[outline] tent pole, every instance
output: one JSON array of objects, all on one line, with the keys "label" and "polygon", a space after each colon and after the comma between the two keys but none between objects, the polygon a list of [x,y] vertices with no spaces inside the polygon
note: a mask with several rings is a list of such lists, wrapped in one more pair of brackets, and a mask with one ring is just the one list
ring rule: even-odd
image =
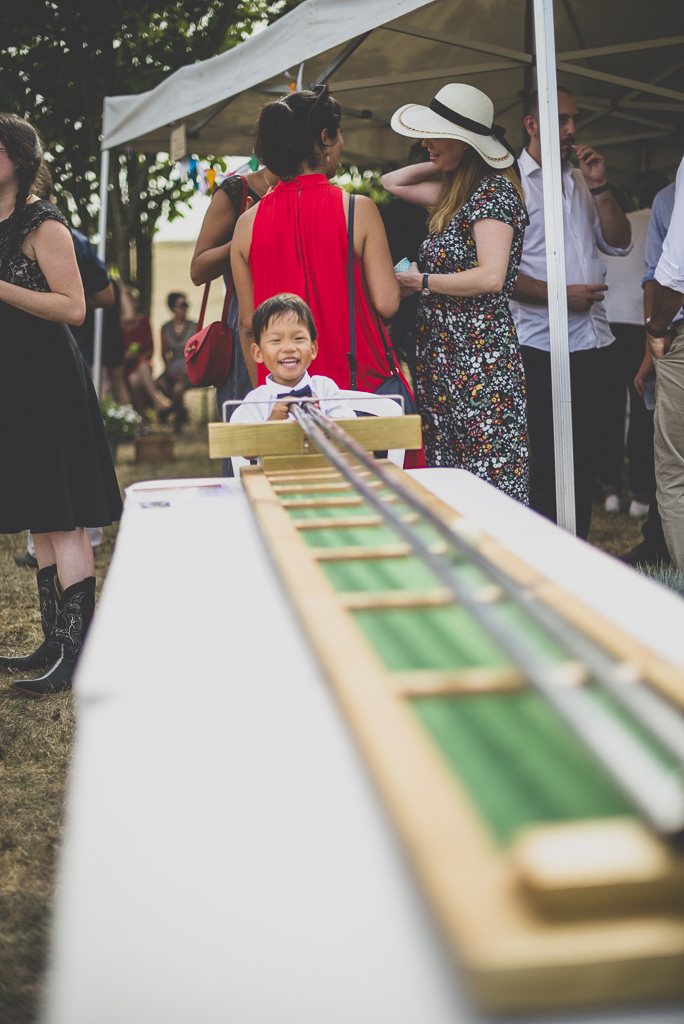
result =
[{"label": "tent pole", "polygon": [[[106,258],[106,240],[110,149],[103,149],[101,156],[100,185],[100,196],[98,257],[104,262]],[[101,390],[103,329],[104,311],[101,307],[94,311],[94,341],[93,364],[93,377],[95,389],[99,399]]]},{"label": "tent pole", "polygon": [[544,215],[546,246],[553,416],[557,514],[557,524],[571,533],[576,533],[571,392],[563,219],[563,203],[560,152],[558,137],[558,106],[553,6],[553,0],[534,0],[534,11],[539,107],[539,122],[544,192]]}]

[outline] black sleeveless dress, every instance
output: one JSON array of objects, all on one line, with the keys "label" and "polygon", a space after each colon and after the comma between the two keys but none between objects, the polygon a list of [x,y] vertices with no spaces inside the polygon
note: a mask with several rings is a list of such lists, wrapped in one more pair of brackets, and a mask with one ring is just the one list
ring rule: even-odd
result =
[{"label": "black sleeveless dress", "polygon": [[[66,324],[50,322],[0,301],[0,533],[13,533],[28,529],[37,534],[108,525],[120,518],[122,505],[119,488],[92,380],[87,366]],[[34,291],[49,292],[49,286],[37,262],[28,258],[21,249],[25,237],[45,220],[54,219],[68,227],[67,222],[51,202],[40,200],[26,206],[19,239],[8,256],[8,269],[1,277],[8,282]],[[2,254],[7,223],[0,223],[0,250]]]}]

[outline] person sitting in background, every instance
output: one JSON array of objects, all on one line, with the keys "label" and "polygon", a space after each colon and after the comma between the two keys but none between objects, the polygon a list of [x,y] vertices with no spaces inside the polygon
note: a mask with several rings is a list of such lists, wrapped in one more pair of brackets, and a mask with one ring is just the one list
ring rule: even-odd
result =
[{"label": "person sitting in background", "polygon": [[138,290],[129,286],[124,286],[121,296],[121,320],[123,335],[125,372],[129,389],[132,395],[134,408],[145,419],[147,407],[151,406],[158,414],[171,409],[171,402],[156,386],[151,374],[151,359],[153,351],[153,340],[149,318],[139,312],[140,294]]},{"label": "person sitting in background", "polygon": [[[394,198],[384,209],[381,214],[389,245],[392,261],[395,266],[405,258],[411,263],[417,262],[419,250],[428,235],[427,210],[402,198]],[[389,320],[393,344],[408,366],[415,388],[417,352],[417,320],[420,296],[416,293],[401,300],[397,313]],[[429,163],[429,153],[419,140],[411,146],[407,165]]]},{"label": "person sitting in background", "polygon": [[184,393],[191,386],[187,373],[185,359],[185,344],[197,331],[197,323],[187,319],[187,311],[189,307],[186,296],[182,293],[173,292],[168,295],[167,303],[173,315],[173,319],[162,326],[161,333],[162,351],[166,370],[154,381],[157,387],[172,403],[171,407],[159,414],[161,419],[166,418],[171,412],[175,413],[175,430],[180,431],[187,418],[187,411],[184,405]]},{"label": "person sitting in background", "polygon": [[102,363],[107,369],[111,382],[114,399],[122,405],[132,405],[132,400],[126,380],[124,361],[124,354],[123,331],[121,319],[121,297],[123,289],[123,285],[120,279],[112,278],[112,285],[114,293],[114,304],[104,310],[103,325]]},{"label": "person sitting in background", "polygon": [[318,353],[317,334],[311,309],[298,295],[281,293],[263,302],[254,312],[252,320],[253,341],[251,354],[256,364],[263,364],[269,372],[264,384],[251,391],[245,398],[243,404],[235,409],[231,419],[232,424],[294,419],[289,408],[291,403],[301,397],[315,397],[322,400],[317,404],[325,414],[338,418],[353,418],[355,413],[333,380],[324,376],[309,376],[308,369]]},{"label": "person sitting in background", "polygon": [[629,461],[630,516],[646,516],[655,490],[655,477],[653,447],[653,420],[634,384],[634,378],[642,361],[644,351],[643,298],[641,285],[644,269],[646,240],[653,201],[657,193],[669,183],[666,176],[657,170],[641,174],[637,180],[639,210],[627,213],[635,246],[625,259],[609,261],[606,282],[608,286],[605,302],[605,312],[616,343],[604,349],[610,360],[606,374],[604,394],[605,421],[601,465],[601,481],[605,499],[605,510],[610,513],[620,513],[625,443],[625,409],[628,390],[630,397],[630,413],[626,447]]}]

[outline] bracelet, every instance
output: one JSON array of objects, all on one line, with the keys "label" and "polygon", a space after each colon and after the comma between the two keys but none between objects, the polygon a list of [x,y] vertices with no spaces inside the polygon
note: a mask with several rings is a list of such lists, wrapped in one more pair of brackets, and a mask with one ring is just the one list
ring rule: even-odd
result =
[{"label": "bracelet", "polygon": [[654,334],[650,327],[650,323],[653,317],[648,317],[645,322],[645,329],[648,335],[655,340],[661,340],[667,336],[668,330],[669,329],[665,329],[662,333]]},{"label": "bracelet", "polygon": [[598,195],[610,189],[610,184],[607,180],[603,185],[593,188],[588,189],[593,196]]}]

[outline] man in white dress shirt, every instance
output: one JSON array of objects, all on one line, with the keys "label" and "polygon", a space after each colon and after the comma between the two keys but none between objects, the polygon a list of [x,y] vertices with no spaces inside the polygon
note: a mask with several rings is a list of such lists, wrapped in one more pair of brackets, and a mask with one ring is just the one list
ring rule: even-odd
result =
[{"label": "man in white dress shirt", "polygon": [[[597,261],[598,251],[611,256],[626,256],[632,248],[630,224],[615,200],[606,179],[604,159],[588,146],[574,145],[578,110],[574,97],[567,90],[559,89],[558,94],[563,191],[563,207],[571,374],[577,534],[586,539],[590,526],[593,485],[597,475],[601,449],[601,349],[614,342],[602,305],[606,266]],[[544,214],[537,96],[532,94],[524,121],[531,142],[518,161],[530,223],[525,235],[521,265],[511,305],[523,356],[527,388],[528,426],[531,454],[530,479],[530,507],[556,522],[555,474]],[[574,148],[580,163],[579,170],[573,168],[570,159]]]},{"label": "man in white dress shirt", "polygon": [[660,259],[656,267],[652,298],[652,311],[646,322],[648,341],[655,361],[656,379],[655,435],[654,439],[657,497],[665,537],[672,561],[679,570],[684,570],[684,319],[668,332],[684,301],[684,158],[677,173],[674,209]]}]

